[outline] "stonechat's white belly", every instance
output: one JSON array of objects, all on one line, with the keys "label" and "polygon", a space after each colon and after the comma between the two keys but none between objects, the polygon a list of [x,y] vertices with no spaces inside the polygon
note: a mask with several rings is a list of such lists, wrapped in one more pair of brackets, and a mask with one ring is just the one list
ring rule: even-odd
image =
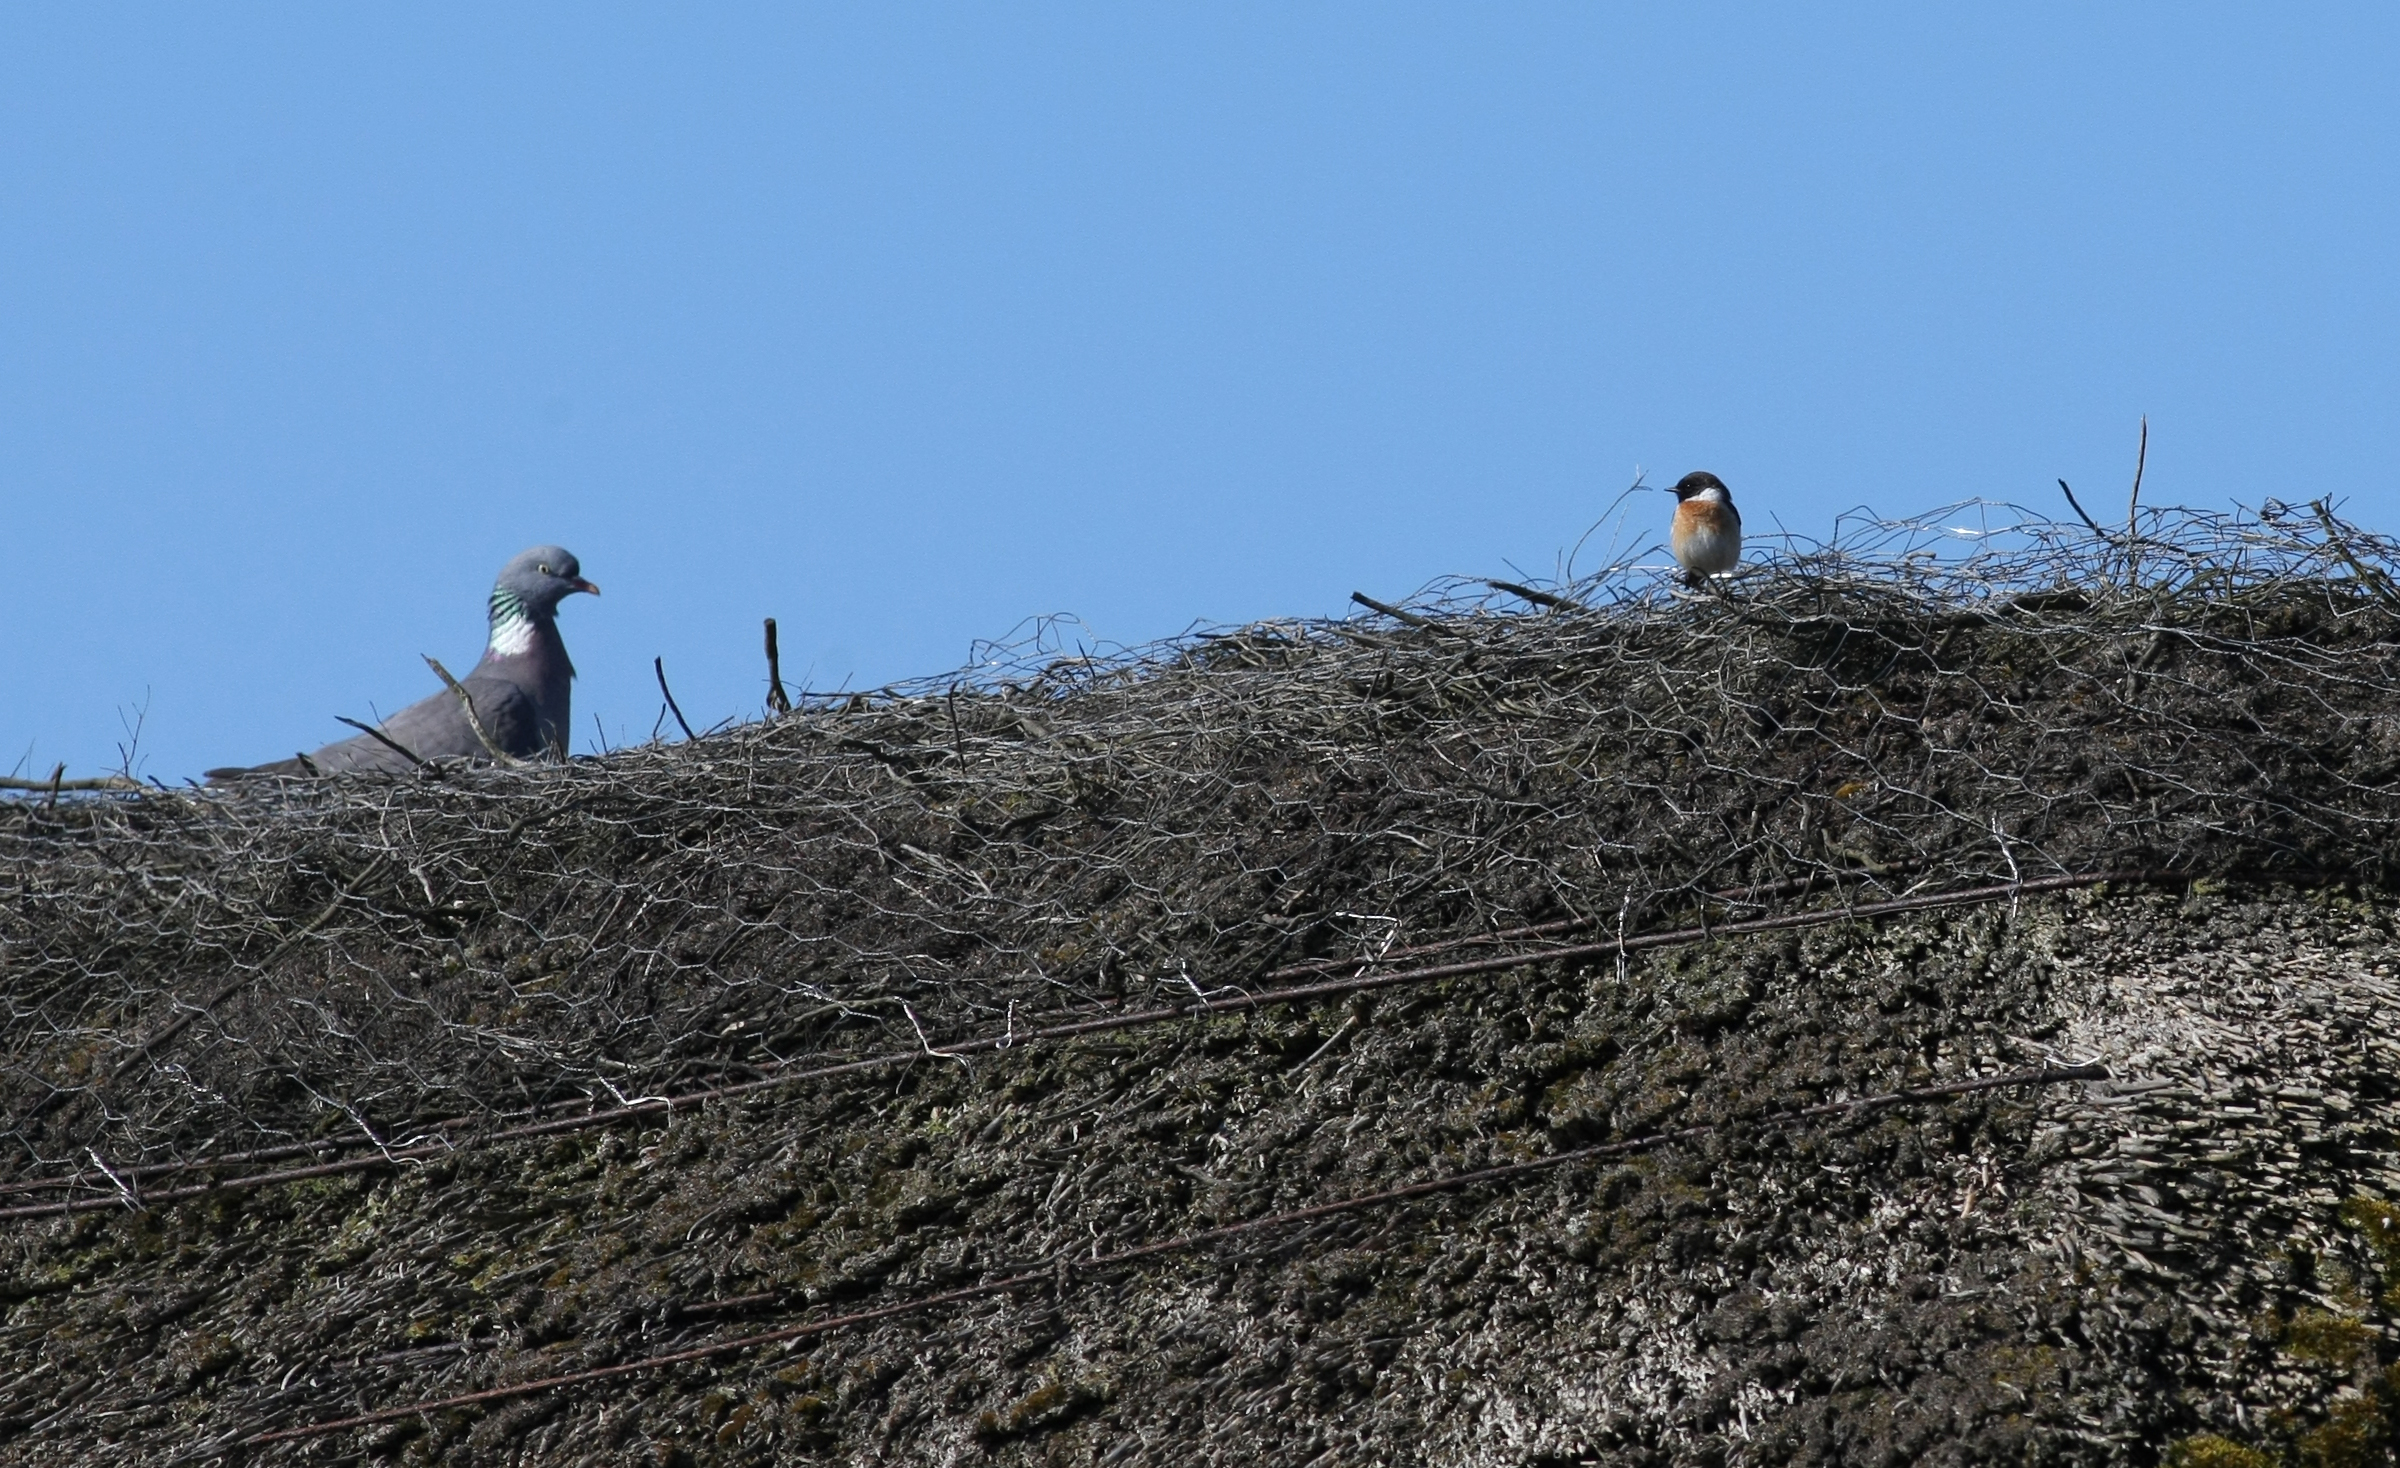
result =
[{"label": "stonechat's white belly", "polygon": [[1730,572],[1738,564],[1742,539],[1738,527],[1702,522],[1676,525],[1671,548],[1679,563],[1687,570],[1702,575],[1718,575]]}]

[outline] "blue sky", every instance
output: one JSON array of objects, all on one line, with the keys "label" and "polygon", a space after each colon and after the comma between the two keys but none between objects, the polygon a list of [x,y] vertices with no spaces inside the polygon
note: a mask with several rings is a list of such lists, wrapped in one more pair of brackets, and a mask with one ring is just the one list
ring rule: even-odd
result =
[{"label": "blue sky", "polygon": [[471,663],[491,574],[525,544],[563,541],[607,594],[567,605],[580,749],[649,734],[658,655],[697,722],[759,708],[758,619],[780,618],[790,676],[827,689],[942,671],[1035,613],[1077,612],[1102,639],[1139,642],[1203,620],[1340,612],[1351,588],[1396,596],[1442,573],[1545,573],[1634,474],[1716,470],[1752,520],[1820,534],[1852,504],[1899,513],[1977,494],[2053,506],[2060,475],[2119,506],[2140,414],[2153,425],[2146,498],[2200,505],[2336,493],[2364,523],[2397,529],[2399,14],[2388,7],[1541,6],[717,6],[21,7],[0,15],[0,485],[10,553],[0,574],[0,767],[97,773],[145,707],[142,771],[167,779],[314,746],[434,688],[417,654]]}]

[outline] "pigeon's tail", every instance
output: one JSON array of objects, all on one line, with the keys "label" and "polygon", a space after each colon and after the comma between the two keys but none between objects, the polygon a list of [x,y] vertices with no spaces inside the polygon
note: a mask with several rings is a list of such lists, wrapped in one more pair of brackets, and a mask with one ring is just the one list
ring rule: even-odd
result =
[{"label": "pigeon's tail", "polygon": [[248,767],[223,767],[204,771],[204,778],[211,784],[226,784],[250,779],[280,777],[299,777],[319,773],[301,756]]}]

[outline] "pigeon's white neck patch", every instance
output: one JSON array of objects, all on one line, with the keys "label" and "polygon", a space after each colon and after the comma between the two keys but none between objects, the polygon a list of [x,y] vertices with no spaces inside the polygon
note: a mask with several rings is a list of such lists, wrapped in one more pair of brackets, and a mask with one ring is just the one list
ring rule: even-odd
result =
[{"label": "pigeon's white neck patch", "polygon": [[535,633],[534,622],[515,593],[503,587],[495,587],[490,600],[490,634],[487,656],[508,657],[520,655],[531,649]]}]

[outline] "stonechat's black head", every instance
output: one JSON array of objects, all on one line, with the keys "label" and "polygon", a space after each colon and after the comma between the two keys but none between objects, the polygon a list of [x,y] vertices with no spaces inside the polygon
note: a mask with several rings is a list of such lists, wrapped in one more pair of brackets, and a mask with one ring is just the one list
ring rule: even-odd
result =
[{"label": "stonechat's black head", "polygon": [[1714,489],[1730,497],[1730,492],[1726,485],[1714,474],[1704,471],[1696,471],[1686,475],[1672,488],[1679,501],[1686,500],[1703,491]]}]

